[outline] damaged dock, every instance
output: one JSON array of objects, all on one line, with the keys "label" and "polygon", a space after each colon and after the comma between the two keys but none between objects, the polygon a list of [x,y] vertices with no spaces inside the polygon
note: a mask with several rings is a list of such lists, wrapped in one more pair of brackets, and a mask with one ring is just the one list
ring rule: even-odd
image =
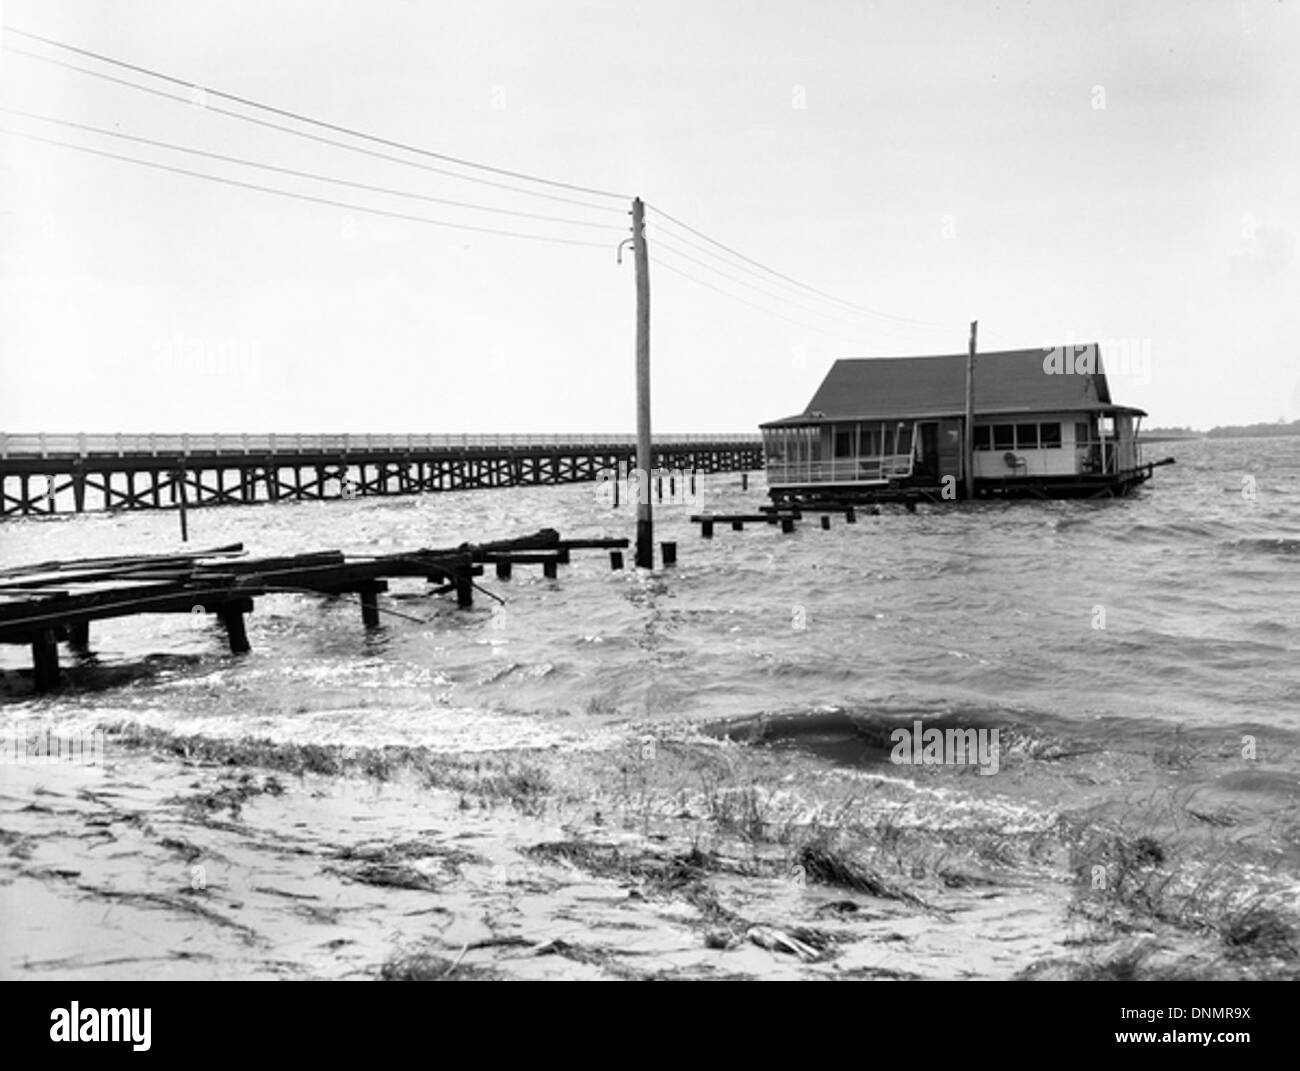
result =
[{"label": "damaged dock", "polygon": [[357,595],[365,628],[380,627],[380,602],[391,578],[422,578],[435,586],[430,594],[455,594],[459,608],[472,607],[476,589],[499,601],[504,601],[475,582],[491,563],[499,580],[509,580],[514,565],[542,565],[544,576],[553,579],[574,550],[609,550],[612,569],[620,569],[627,538],[562,539],[555,529],[543,529],[533,534],[511,539],[382,555],[355,555],[333,550],[286,556],[250,558],[241,543],[189,553],[52,561],[0,571],[0,643],[31,646],[35,688],[39,693],[59,686],[59,643],[79,653],[89,650],[91,622],[141,614],[213,614],[222,622],[232,654],[250,651],[245,621],[257,597],[274,594]]}]

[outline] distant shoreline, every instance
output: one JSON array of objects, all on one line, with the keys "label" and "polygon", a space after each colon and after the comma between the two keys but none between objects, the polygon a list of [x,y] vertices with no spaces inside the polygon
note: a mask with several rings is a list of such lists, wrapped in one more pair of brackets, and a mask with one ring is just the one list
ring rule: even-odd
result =
[{"label": "distant shoreline", "polygon": [[1207,431],[1155,428],[1141,435],[1142,442],[1152,442],[1207,439],[1266,438],[1275,438],[1300,436],[1300,421],[1287,423],[1217,426]]}]

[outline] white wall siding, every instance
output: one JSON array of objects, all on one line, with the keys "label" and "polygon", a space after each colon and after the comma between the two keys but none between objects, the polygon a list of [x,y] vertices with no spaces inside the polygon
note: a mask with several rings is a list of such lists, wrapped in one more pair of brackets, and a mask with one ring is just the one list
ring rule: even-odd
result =
[{"label": "white wall siding", "polygon": [[[976,478],[997,478],[1072,475],[1079,471],[1079,461],[1074,443],[1075,421],[1085,419],[1084,415],[1076,413],[1044,413],[991,418],[977,418],[976,428],[1005,424],[1029,424],[1058,423],[1061,428],[1061,446],[1052,448],[1028,448],[976,450],[973,458]],[[1009,451],[1025,463],[1014,468],[1006,463],[1005,456]]]}]

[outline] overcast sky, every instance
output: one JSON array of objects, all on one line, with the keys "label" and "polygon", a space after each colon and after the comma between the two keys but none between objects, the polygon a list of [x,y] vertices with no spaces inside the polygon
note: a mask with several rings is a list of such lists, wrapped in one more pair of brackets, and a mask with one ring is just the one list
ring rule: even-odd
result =
[{"label": "overcast sky", "polygon": [[[754,2],[384,2],[5,1],[6,24],[244,97],[433,151],[651,202],[653,399],[656,431],[732,431],[801,410],[835,357],[963,352],[972,318],[987,349],[1114,339],[1133,355],[1127,369],[1111,367],[1112,395],[1151,412],[1148,424],[1209,425],[1300,417],[1300,135],[1300,20],[1295,2]],[[11,431],[632,431],[635,305],[631,264],[614,256],[628,222],[626,200],[562,190],[423,159],[424,164],[586,203],[549,200],[346,151],[216,113],[215,105],[309,132],[312,128],[7,34],[0,62],[0,106],[358,183],[579,222],[554,223],[340,187],[3,114],[6,129],[340,202],[452,222],[596,242],[598,249],[460,231],[274,196],[0,134],[0,429]],[[889,319],[817,298],[655,218],[653,206],[783,275]],[[20,55],[34,52],[186,97],[180,103]]]}]

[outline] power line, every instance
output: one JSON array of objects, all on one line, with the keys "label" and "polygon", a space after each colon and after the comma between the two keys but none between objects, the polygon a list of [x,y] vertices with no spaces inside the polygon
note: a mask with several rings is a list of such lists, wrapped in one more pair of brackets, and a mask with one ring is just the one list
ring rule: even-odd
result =
[{"label": "power line", "polygon": [[[773,294],[726,272],[715,266],[691,257],[663,243],[665,236],[712,257],[733,271],[741,271],[775,286],[784,287],[806,303],[810,296],[797,285],[785,283],[779,279],[755,269],[742,262],[732,260],[703,244],[696,242],[676,232],[675,228],[665,227],[657,240],[658,245],[675,253],[732,281],[746,286],[775,299],[797,304],[795,299],[783,293]],[[857,323],[843,318],[849,316],[860,317],[872,323],[872,329],[906,341],[909,336],[894,334],[879,325],[879,316],[842,308],[836,302],[831,313],[805,305],[800,306],[817,315],[838,318],[839,322],[861,326]],[[908,325],[899,325],[901,329],[908,329]]]},{"label": "power line", "polygon": [[[202,109],[258,126],[279,131],[300,138],[425,171],[526,196],[579,206],[603,212],[626,214],[624,210],[607,205],[515,186],[472,175],[467,175],[443,168],[318,135],[214,105],[204,104]],[[6,42],[2,47],[11,53],[182,104],[192,108],[197,105],[192,99],[36,53],[12,46]]]},{"label": "power line", "polygon": [[226,185],[351,211],[469,232],[591,248],[608,249],[607,244],[456,223],[334,200],[270,187],[168,165],[0,127],[0,133],[166,172],[178,174]]},{"label": "power line", "polygon": [[[770,276],[751,267],[744,263],[738,263],[706,245],[693,241],[689,238],[677,233],[672,227],[665,227],[662,232],[652,236],[657,239],[661,239],[665,235],[689,247],[712,257],[733,269],[744,272],[767,281]],[[798,292],[799,288],[783,283],[779,280],[775,280],[775,285],[783,285]]]},{"label": "power line", "polygon": [[436,152],[364,132],[219,90],[198,86],[194,83],[144,66],[131,63],[6,25],[5,30],[18,36],[177,85],[199,89],[223,99],[301,122],[375,143],[474,169],[572,191],[630,201],[629,195],[558,181]]},{"label": "power line", "polygon": [[[794,306],[800,312],[816,317],[822,317],[853,330],[861,329],[864,325],[844,319],[844,314],[836,315],[800,302],[785,295],[770,291],[723,271],[715,266],[684,253],[664,241],[662,237],[654,243],[656,248],[710,271],[735,284],[747,287],[768,298]],[[878,325],[871,325],[870,331],[903,341],[909,341],[906,337]]]},{"label": "power line", "polygon": [[738,296],[693,276],[652,255],[651,262],[662,268],[695,284],[774,317],[781,319],[800,327],[857,346],[862,340],[836,334],[799,321],[759,304]]},{"label": "power line", "polygon": [[773,276],[823,298],[859,312],[900,322],[933,327],[948,327],[957,326],[957,322],[945,322],[927,321],[897,316],[864,306],[855,304],[818,289],[773,269],[747,256],[677,219],[657,206],[651,205],[652,210],[679,227],[727,252],[745,262]]},{"label": "power line", "polygon": [[[298,122],[358,139],[434,159],[519,180],[591,195],[621,199],[627,196],[610,191],[552,180],[528,173],[498,167],[425,149],[403,142],[367,133],[357,129],[315,118],[293,111],[220,90],[210,89],[152,68],[132,63],[6,25],[5,30],[14,35],[139,74],[216,97]],[[712,250],[672,231],[669,236],[718,260],[729,268],[756,275],[760,272],[784,285],[791,287],[856,314],[892,321],[898,324],[941,329],[955,326],[956,322],[929,321],[893,315],[867,306],[850,302],[798,280],[746,255],[689,225],[656,206],[648,206],[670,223],[729,255],[740,263],[733,263]],[[598,227],[603,225],[501,209],[455,201],[338,179],[257,162],[122,134],[28,113],[14,113],[41,120],[62,123],[108,136],[117,137],[246,166],[256,167],[294,176],[339,184],[369,191],[407,197],[477,210],[492,211],[507,215],[572,225]],[[182,174],[285,196],[397,218],[404,218],[436,225],[523,238],[597,247],[595,243],[533,235],[451,223],[447,221],[411,216],[292,193],[288,191],[225,179],[203,173],[168,167],[131,157],[121,156],[63,142],[6,131],[11,134],[64,147]],[[417,167],[464,181],[478,182],[520,194],[568,202],[603,211],[619,211],[615,208],[518,187],[452,171],[329,138],[227,109],[205,104],[200,106],[227,116],[301,137],[394,162]],[[178,102],[196,104],[193,100],[101,72],[14,47],[6,41],[2,46],[17,54]],[[814,311],[788,297],[775,295],[666,245],[666,250],[740,285],[746,286],[774,300],[785,301],[810,314],[830,317],[829,313]],[[682,272],[676,272],[702,285],[708,285]],[[727,291],[717,290],[740,301]],[[620,229],[608,225],[607,229]],[[872,328],[884,332],[882,328]]]},{"label": "power line", "polygon": [[37,120],[118,139],[282,174],[345,186],[356,189],[457,207],[547,222],[622,232],[626,229],[613,225],[498,208],[352,181],[202,150],[124,133],[60,118],[8,108],[0,107],[1,113]]}]

